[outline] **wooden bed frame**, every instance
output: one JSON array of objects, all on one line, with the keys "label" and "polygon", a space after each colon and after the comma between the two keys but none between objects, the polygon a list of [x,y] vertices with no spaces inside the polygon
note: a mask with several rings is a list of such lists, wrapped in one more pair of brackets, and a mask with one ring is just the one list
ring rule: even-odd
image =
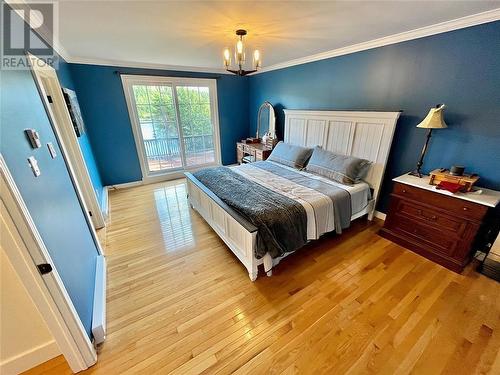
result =
[{"label": "wooden bed frame", "polygon": [[[363,158],[373,162],[369,172],[365,180],[373,190],[372,199],[364,210],[353,215],[351,221],[367,214],[368,220],[372,220],[378,198],[394,132],[400,112],[344,111],[285,110],[285,131],[284,138],[285,142],[298,145],[312,147],[320,145],[327,150],[342,154]],[[261,260],[255,257],[255,248],[257,231],[256,227],[223,202],[191,174],[186,172],[189,203],[207,222],[238,258],[248,271],[251,280],[255,281],[258,274],[258,265],[263,264],[267,275],[272,276],[272,268],[290,253],[286,254],[282,257],[273,259],[268,253]]]}]

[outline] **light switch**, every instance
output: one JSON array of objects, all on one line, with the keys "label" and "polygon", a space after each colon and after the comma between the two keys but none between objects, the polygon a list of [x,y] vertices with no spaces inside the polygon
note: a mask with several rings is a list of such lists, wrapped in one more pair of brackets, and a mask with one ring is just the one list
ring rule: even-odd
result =
[{"label": "light switch", "polygon": [[52,159],[55,159],[57,155],[55,148],[52,142],[48,142],[47,145],[49,152],[50,155]]},{"label": "light switch", "polygon": [[32,170],[35,177],[36,177],[40,176],[41,172],[39,168],[38,163],[34,156],[30,156],[28,159],[28,162]]}]

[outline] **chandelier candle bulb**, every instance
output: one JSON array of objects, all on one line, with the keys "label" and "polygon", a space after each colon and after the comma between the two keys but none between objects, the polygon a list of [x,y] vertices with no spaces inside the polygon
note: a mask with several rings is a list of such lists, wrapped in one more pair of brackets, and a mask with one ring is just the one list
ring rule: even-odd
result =
[{"label": "chandelier candle bulb", "polygon": [[230,67],[231,63],[230,52],[229,48],[225,48],[223,52],[224,64],[225,67],[228,68]]},{"label": "chandelier candle bulb", "polygon": [[259,68],[261,65],[260,52],[259,50],[255,50],[254,53],[254,65],[255,69]]}]

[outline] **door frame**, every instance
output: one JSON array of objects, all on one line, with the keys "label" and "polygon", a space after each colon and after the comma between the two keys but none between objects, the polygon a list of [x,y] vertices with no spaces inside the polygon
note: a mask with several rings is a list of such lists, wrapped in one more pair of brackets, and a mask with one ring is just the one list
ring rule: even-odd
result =
[{"label": "door frame", "polygon": [[97,362],[97,354],[80,320],[73,304],[55,267],[52,267],[52,271],[43,275],[38,271],[37,264],[45,263],[54,264],[37,229],[2,155],[0,153],[0,188],[2,192],[0,204],[0,222],[2,237],[2,247],[13,267],[48,327],[61,351],[74,373],[87,369]]},{"label": "door frame", "polygon": [[[194,171],[203,167],[221,164],[221,149],[219,119],[217,87],[217,81],[213,78],[193,78],[150,75],[120,74],[120,76],[125,97],[138,157],[140,162],[143,183],[149,183],[184,177],[184,171]],[[147,84],[162,83],[171,85],[174,92],[176,85],[195,85],[199,84],[208,86],[211,94],[213,93],[213,97],[210,104],[213,124],[215,161],[209,164],[176,168],[167,171],[151,173],[149,170],[137,114],[135,99],[132,90],[133,83],[142,83]],[[177,119],[179,121],[178,105],[174,95],[174,103]],[[179,137],[182,137],[182,128],[179,131]],[[184,149],[180,138],[180,149]],[[181,155],[183,161],[185,156]],[[184,151],[180,152],[184,155]]]},{"label": "door frame", "polygon": [[[32,71],[43,101],[48,113],[53,128],[71,173],[72,179],[76,185],[79,198],[86,213],[87,220],[90,221],[95,229],[99,229],[105,227],[105,219],[90,177],[79,143],[74,130],[72,121],[62,93],[62,89],[56,72],[54,68],[48,65],[42,60],[31,54],[28,54],[28,58],[32,61]],[[53,103],[48,102],[47,94],[48,89]]]}]

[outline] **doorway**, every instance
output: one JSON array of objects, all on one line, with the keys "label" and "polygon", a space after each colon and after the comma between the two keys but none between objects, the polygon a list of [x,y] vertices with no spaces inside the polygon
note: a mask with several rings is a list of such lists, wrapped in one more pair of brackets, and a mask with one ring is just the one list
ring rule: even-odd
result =
[{"label": "doorway", "polygon": [[212,165],[220,164],[220,147],[217,102],[216,80],[212,79],[181,78],[149,76],[121,75],[126,98],[144,180],[161,177],[170,176],[174,178],[184,171]]},{"label": "doorway", "polygon": [[29,55],[29,59],[33,61],[32,70],[41,95],[52,121],[53,126],[68,163],[68,166],[74,179],[81,202],[84,207],[88,217],[95,229],[99,229],[105,227],[105,219],[95,191],[81,150],[74,129],[71,119],[56,72],[53,67],[49,66],[33,55]]}]

